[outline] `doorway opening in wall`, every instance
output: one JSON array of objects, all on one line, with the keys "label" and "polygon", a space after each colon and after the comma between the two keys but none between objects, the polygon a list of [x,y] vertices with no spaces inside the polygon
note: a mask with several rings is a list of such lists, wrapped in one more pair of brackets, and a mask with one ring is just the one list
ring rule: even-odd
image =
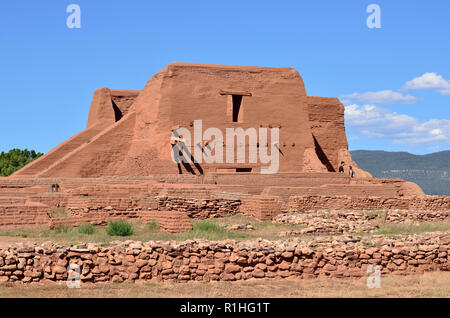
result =
[{"label": "doorway opening in wall", "polygon": [[239,120],[239,112],[241,108],[242,100],[243,95],[232,95],[233,110],[232,113],[232,121],[234,122],[238,122]]},{"label": "doorway opening in wall", "polygon": [[120,109],[112,99],[112,104],[115,116],[115,122],[119,121],[123,116],[123,115]]},{"label": "doorway opening in wall", "polygon": [[252,172],[252,168],[236,168],[236,172],[242,172],[240,173],[245,172]]}]

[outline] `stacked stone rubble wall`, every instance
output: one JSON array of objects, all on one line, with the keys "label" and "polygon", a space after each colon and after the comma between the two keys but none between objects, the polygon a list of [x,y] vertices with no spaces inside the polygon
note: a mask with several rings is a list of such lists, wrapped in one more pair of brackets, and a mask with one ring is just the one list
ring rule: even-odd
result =
[{"label": "stacked stone rubble wall", "polygon": [[265,241],[240,243],[228,242],[189,241],[180,243],[138,242],[129,242],[121,246],[99,246],[87,248],[73,248],[62,246],[19,246],[0,249],[0,281],[18,282],[61,281],[67,280],[67,268],[69,264],[76,264],[80,267],[81,282],[115,282],[145,280],[173,281],[177,282],[198,281],[234,281],[265,278],[359,277],[366,276],[368,265],[378,265],[381,274],[395,273],[404,274],[435,270],[450,271],[450,246],[448,242],[448,232],[438,232],[417,238],[410,237],[400,241],[394,239],[378,246],[362,246],[349,242],[336,246],[329,242],[315,247],[310,247],[303,243],[286,243]]}]

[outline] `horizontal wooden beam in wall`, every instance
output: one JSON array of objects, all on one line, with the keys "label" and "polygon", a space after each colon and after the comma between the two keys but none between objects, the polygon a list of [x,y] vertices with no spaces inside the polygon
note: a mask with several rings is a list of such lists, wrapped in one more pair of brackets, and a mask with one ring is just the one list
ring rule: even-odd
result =
[{"label": "horizontal wooden beam in wall", "polygon": [[250,92],[246,91],[229,91],[221,90],[220,93],[220,95],[235,95],[248,96],[252,96],[252,94]]}]

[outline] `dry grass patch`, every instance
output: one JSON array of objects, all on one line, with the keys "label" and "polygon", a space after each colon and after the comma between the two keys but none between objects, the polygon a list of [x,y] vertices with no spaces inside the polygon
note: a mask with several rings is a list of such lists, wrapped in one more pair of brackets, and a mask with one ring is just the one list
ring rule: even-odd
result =
[{"label": "dry grass patch", "polygon": [[390,234],[418,234],[430,232],[443,231],[450,231],[450,222],[446,221],[442,221],[440,222],[431,222],[409,223],[388,223],[381,225],[379,229],[377,230],[375,234],[389,235]]},{"label": "dry grass patch", "polygon": [[[240,214],[230,217],[202,220],[193,220],[193,229],[187,232],[172,234],[166,232],[160,228],[156,221],[146,224],[138,220],[127,220],[132,225],[133,233],[125,237],[108,235],[105,226],[94,226],[94,230],[88,235],[77,227],[59,226],[54,229],[50,229],[47,227],[35,227],[19,229],[12,229],[4,232],[0,232],[0,236],[17,237],[23,237],[33,241],[39,242],[50,241],[67,244],[77,244],[81,242],[93,242],[106,243],[117,240],[134,240],[147,241],[151,240],[168,241],[172,240],[181,241],[192,239],[224,240],[231,239],[239,241],[257,238],[259,237],[270,240],[275,240],[280,239],[278,235],[281,231],[296,230],[304,228],[302,225],[292,225],[272,223],[271,221],[259,221],[253,218]],[[249,230],[226,230],[223,225],[236,224],[242,224],[245,223],[251,223],[255,229]]]},{"label": "dry grass patch", "polygon": [[42,283],[29,285],[0,283],[0,297],[92,297],[96,298],[115,297],[154,297],[191,298],[224,297],[228,298],[241,297],[281,297],[286,298],[309,297],[344,297],[348,298],[361,297],[450,297],[450,272],[428,272],[420,275],[401,276],[397,275],[382,276],[381,281],[381,288],[369,289],[366,284],[366,278],[353,279],[347,278],[295,280],[284,279],[258,280],[251,280],[239,282],[200,282],[178,283],[143,282],[139,283],[113,283],[83,284],[81,289],[68,289],[64,283]]},{"label": "dry grass patch", "polygon": [[[193,220],[193,230],[181,233],[171,234],[161,229],[156,221],[146,224],[138,220],[127,220],[132,225],[133,233],[128,236],[108,236],[105,226],[94,226],[94,230],[88,233],[77,227],[59,226],[52,230],[47,227],[34,227],[6,230],[0,233],[0,244],[3,236],[21,238],[25,238],[30,241],[40,242],[51,241],[64,244],[74,244],[94,242],[107,243],[117,240],[132,240],[147,241],[151,240],[166,241],[174,240],[181,241],[192,239],[224,240],[229,239],[240,241],[261,238],[273,241],[283,239],[279,237],[280,232],[293,231],[298,231],[306,227],[302,225],[298,225],[275,223],[268,221],[260,221],[248,216],[239,214],[229,217],[200,220]],[[450,222],[445,220],[440,222],[392,223],[380,223],[380,228],[372,234],[390,235],[401,234],[408,235],[439,231],[450,231]],[[227,225],[244,224],[252,224],[253,229],[229,230],[223,227]],[[371,236],[371,234],[359,232],[351,234],[357,236]],[[314,236],[305,234],[297,236],[310,238]],[[340,234],[329,234],[333,236]]]},{"label": "dry grass patch", "polygon": [[51,214],[52,218],[64,218],[68,216],[65,208],[56,208],[51,210]]}]

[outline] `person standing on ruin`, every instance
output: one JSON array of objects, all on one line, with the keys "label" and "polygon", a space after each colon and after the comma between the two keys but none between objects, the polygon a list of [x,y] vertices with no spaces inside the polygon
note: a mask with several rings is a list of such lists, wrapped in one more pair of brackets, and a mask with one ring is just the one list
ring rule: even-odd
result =
[{"label": "person standing on ruin", "polygon": [[349,166],[349,177],[354,178],[355,174],[353,168],[352,170],[352,166]]},{"label": "person standing on ruin", "polygon": [[344,173],[344,168],[345,162],[343,161],[342,160],[338,170],[339,173]]}]

